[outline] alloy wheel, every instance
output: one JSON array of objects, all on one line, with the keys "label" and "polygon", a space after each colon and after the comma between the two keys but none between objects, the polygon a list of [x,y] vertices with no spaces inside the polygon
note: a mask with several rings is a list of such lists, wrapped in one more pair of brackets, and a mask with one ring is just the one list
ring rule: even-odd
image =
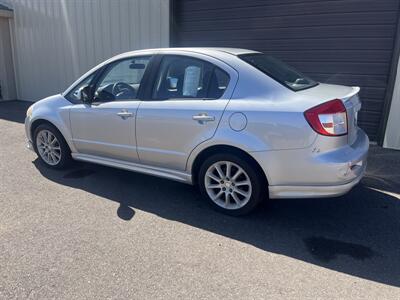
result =
[{"label": "alloy wheel", "polygon": [[59,142],[55,135],[51,131],[47,130],[42,130],[37,134],[36,141],[36,146],[40,156],[46,163],[53,166],[58,164],[60,162],[62,153],[61,152],[61,147]]},{"label": "alloy wheel", "polygon": [[246,205],[250,200],[252,193],[252,186],[250,178],[243,168],[233,162],[227,161],[219,161],[211,165],[206,172],[204,180],[206,191],[211,200],[219,206],[226,209],[238,209]]}]

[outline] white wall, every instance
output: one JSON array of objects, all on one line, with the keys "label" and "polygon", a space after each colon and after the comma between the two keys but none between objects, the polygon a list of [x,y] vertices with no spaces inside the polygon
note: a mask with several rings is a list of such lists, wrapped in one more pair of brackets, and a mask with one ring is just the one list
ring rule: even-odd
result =
[{"label": "white wall", "polygon": [[8,0],[4,2],[14,9],[14,18],[12,29],[14,37],[14,51],[17,85],[17,95],[19,99],[35,101],[46,96],[62,92],[76,79],[89,69],[107,58],[123,52],[144,48],[169,47],[169,0]]},{"label": "white wall", "polygon": [[400,59],[398,63],[397,70],[396,79],[393,92],[391,104],[385,135],[384,140],[383,147],[396,149],[400,150],[400,116],[399,118],[400,112]]}]

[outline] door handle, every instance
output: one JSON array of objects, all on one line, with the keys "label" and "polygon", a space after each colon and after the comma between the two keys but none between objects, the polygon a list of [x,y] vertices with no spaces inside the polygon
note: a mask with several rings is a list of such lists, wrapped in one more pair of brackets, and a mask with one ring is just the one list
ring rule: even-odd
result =
[{"label": "door handle", "polygon": [[133,117],[134,114],[132,112],[128,112],[128,111],[124,109],[125,110],[121,110],[123,111],[117,113],[118,117],[119,116],[123,119],[130,118],[128,117]]},{"label": "door handle", "polygon": [[197,121],[201,124],[205,124],[203,123],[213,121],[215,120],[215,117],[213,116],[209,116],[205,113],[200,113],[202,114],[195,115],[191,118],[196,121]]}]

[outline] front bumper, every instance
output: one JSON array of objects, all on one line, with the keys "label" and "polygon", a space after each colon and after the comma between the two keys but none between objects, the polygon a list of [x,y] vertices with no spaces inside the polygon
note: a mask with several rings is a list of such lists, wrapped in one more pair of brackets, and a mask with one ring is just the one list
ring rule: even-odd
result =
[{"label": "front bumper", "polygon": [[27,142],[26,147],[30,150],[34,151],[34,147],[33,146],[30,127],[31,125],[31,119],[28,115],[25,119],[25,133],[27,138]]},{"label": "front bumper", "polygon": [[26,145],[27,149],[31,150],[31,151],[35,152],[34,147],[32,142],[28,140]]},{"label": "front bumper", "polygon": [[357,133],[357,137],[355,141],[352,145],[347,145],[334,149],[319,152],[315,151],[315,147],[304,149],[260,152],[256,153],[252,153],[255,158],[260,164],[266,173],[269,183],[269,198],[308,198],[331,197],[340,196],[346,193],[359,183],[365,173],[367,162],[367,157],[369,146],[369,140],[366,134],[360,128]]}]

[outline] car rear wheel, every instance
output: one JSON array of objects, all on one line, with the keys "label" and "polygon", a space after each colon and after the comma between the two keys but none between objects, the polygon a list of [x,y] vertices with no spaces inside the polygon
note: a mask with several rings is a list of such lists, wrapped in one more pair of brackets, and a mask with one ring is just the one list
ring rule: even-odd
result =
[{"label": "car rear wheel", "polygon": [[219,211],[231,215],[242,215],[248,213],[258,205],[266,195],[266,183],[262,174],[259,174],[257,167],[253,166],[251,162],[231,154],[216,154],[205,160],[200,169],[198,178],[198,182],[201,192],[206,199],[208,199],[212,206]]},{"label": "car rear wheel", "polygon": [[55,127],[48,124],[42,124],[37,127],[34,133],[34,137],[35,149],[41,161],[47,166],[52,168],[61,169],[65,167],[72,160],[71,157],[69,148],[65,140],[59,131]]}]

